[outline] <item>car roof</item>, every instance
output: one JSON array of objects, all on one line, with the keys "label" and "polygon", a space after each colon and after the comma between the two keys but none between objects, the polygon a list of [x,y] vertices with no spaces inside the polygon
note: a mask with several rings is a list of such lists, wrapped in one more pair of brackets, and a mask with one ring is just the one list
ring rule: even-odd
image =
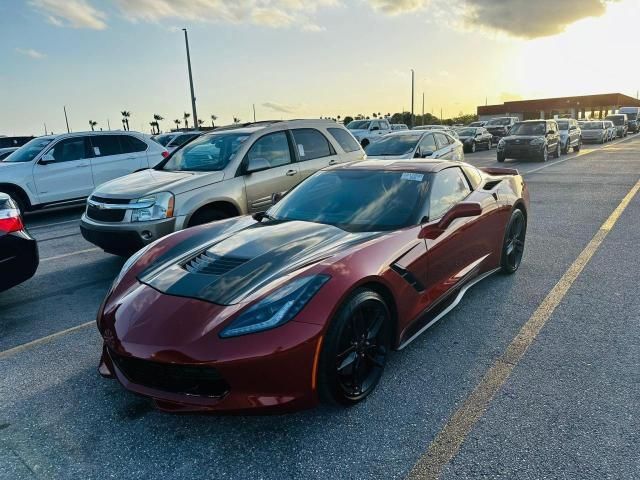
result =
[{"label": "car roof", "polygon": [[414,136],[418,137],[426,134],[430,132],[426,130],[397,130],[389,133],[383,136]]},{"label": "car roof", "polygon": [[332,120],[316,119],[291,119],[289,120],[269,120],[233,125],[222,126],[206,132],[207,135],[231,131],[239,133],[245,133],[250,134],[270,128],[277,130],[299,128],[319,127],[330,128],[347,128],[342,125]]},{"label": "car roof", "polygon": [[335,165],[325,170],[357,170],[380,171],[395,171],[425,173],[434,173],[453,166],[462,166],[463,162],[458,162],[446,160],[421,160],[417,161],[407,160],[398,160],[374,159],[370,158],[366,160],[351,162]]}]

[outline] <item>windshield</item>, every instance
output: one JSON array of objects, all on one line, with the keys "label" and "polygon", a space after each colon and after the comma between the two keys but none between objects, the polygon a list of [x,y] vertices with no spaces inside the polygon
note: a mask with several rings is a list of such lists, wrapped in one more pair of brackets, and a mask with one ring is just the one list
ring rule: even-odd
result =
[{"label": "windshield", "polygon": [[171,140],[177,135],[173,134],[163,134],[153,137],[153,138],[156,142],[166,147]]},{"label": "windshield", "polygon": [[485,123],[481,121],[477,121],[479,122],[473,122],[468,125],[470,127],[480,127],[484,125]]},{"label": "windshield", "polygon": [[347,126],[348,129],[353,130],[363,130],[367,129],[368,130],[371,123],[370,121],[351,121]]},{"label": "windshield", "polygon": [[472,137],[476,135],[476,129],[474,128],[465,128],[457,130],[457,134],[462,137]]},{"label": "windshield", "polygon": [[546,123],[542,122],[536,122],[534,123],[518,123],[514,125],[510,131],[510,135],[545,135],[546,131]]},{"label": "windshield", "polygon": [[608,116],[604,119],[612,121],[616,126],[623,126],[625,122],[623,116],[621,115],[616,115],[612,116]]},{"label": "windshield", "polygon": [[605,127],[604,126],[603,122],[585,122],[580,124],[581,129],[584,130],[601,130]]},{"label": "windshield", "polygon": [[379,141],[368,144],[365,150],[368,156],[396,156],[409,154],[414,150],[421,136],[422,135],[393,135],[382,137]]},{"label": "windshield", "polygon": [[630,120],[636,120],[638,115],[637,112],[626,112],[622,111],[619,113],[623,113],[627,115],[629,121]]},{"label": "windshield", "polygon": [[54,140],[52,139],[33,139],[4,159],[3,162],[30,162],[48,145]]},{"label": "windshield", "polygon": [[418,224],[425,205],[425,200],[430,180],[429,174],[394,171],[356,170],[337,170],[335,171],[320,171],[303,182],[269,210],[268,215],[275,220],[283,221],[290,220],[306,221],[333,225],[348,231],[387,231]]},{"label": "windshield", "polygon": [[567,121],[557,121],[558,126],[559,130],[569,130],[569,122]]},{"label": "windshield", "polygon": [[489,120],[485,126],[506,126],[510,125],[511,121],[510,118],[497,118]]},{"label": "windshield", "polygon": [[237,151],[250,135],[246,133],[229,133],[225,134],[220,134],[206,135],[194,140],[183,148],[175,152],[160,169],[167,171],[218,171],[224,169],[229,163]]}]

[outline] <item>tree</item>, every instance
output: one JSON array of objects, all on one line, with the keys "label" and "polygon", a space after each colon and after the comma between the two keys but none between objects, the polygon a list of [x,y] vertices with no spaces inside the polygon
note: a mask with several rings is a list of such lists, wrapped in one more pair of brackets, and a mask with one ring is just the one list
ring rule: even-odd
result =
[{"label": "tree", "polygon": [[161,115],[157,114],[154,114],[153,116],[156,126],[158,135],[160,132],[159,121],[165,120],[164,119]]},{"label": "tree", "polygon": [[241,120],[240,118],[234,116],[233,119],[233,123],[235,124],[239,124]]},{"label": "tree", "polygon": [[151,132],[153,134],[159,134],[159,124],[158,122],[154,120],[155,121],[149,122],[149,125],[152,127]]},{"label": "tree", "polygon": [[124,129],[127,131],[129,130],[129,118],[131,115],[131,113],[130,112],[125,110],[126,111],[121,111],[121,113],[123,117],[122,121]]},{"label": "tree", "polygon": [[372,113],[373,118],[377,118],[378,116],[378,114],[374,112],[373,115]]},{"label": "tree", "polygon": [[198,119],[198,126],[201,127],[202,127],[203,123],[204,125],[204,120],[202,119]]},{"label": "tree", "polygon": [[186,112],[185,111],[183,115],[185,126],[185,128],[189,128],[188,125],[188,118],[192,115],[190,114]]},{"label": "tree", "polygon": [[180,119],[175,119],[174,122],[176,126],[176,129],[179,129],[182,122]]},{"label": "tree", "polygon": [[215,128],[215,119],[216,121],[218,117],[214,114],[211,115],[212,128]]},{"label": "tree", "polygon": [[95,126],[96,126],[98,122],[97,121],[89,120],[89,124],[91,128],[92,132],[93,131],[95,130]]},{"label": "tree", "polygon": [[347,125],[354,120],[353,117],[349,116],[345,116],[343,122],[345,126]]}]

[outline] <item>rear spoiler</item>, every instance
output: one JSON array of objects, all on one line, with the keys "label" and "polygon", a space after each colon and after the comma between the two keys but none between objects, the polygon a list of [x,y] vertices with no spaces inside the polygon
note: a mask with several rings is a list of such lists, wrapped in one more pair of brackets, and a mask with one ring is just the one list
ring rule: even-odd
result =
[{"label": "rear spoiler", "polygon": [[485,168],[480,168],[480,170],[490,175],[519,175],[519,171],[516,169],[511,168],[493,167],[483,167]]}]

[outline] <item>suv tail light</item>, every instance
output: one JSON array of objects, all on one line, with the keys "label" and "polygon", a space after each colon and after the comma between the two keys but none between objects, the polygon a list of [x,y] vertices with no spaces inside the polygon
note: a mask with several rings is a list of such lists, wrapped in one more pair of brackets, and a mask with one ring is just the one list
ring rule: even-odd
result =
[{"label": "suv tail light", "polygon": [[0,232],[9,233],[24,230],[24,225],[20,213],[17,209],[2,209],[0,212]]},{"label": "suv tail light", "polygon": [[166,159],[169,155],[169,152],[167,150],[163,150],[165,151],[162,151],[162,157]]}]

